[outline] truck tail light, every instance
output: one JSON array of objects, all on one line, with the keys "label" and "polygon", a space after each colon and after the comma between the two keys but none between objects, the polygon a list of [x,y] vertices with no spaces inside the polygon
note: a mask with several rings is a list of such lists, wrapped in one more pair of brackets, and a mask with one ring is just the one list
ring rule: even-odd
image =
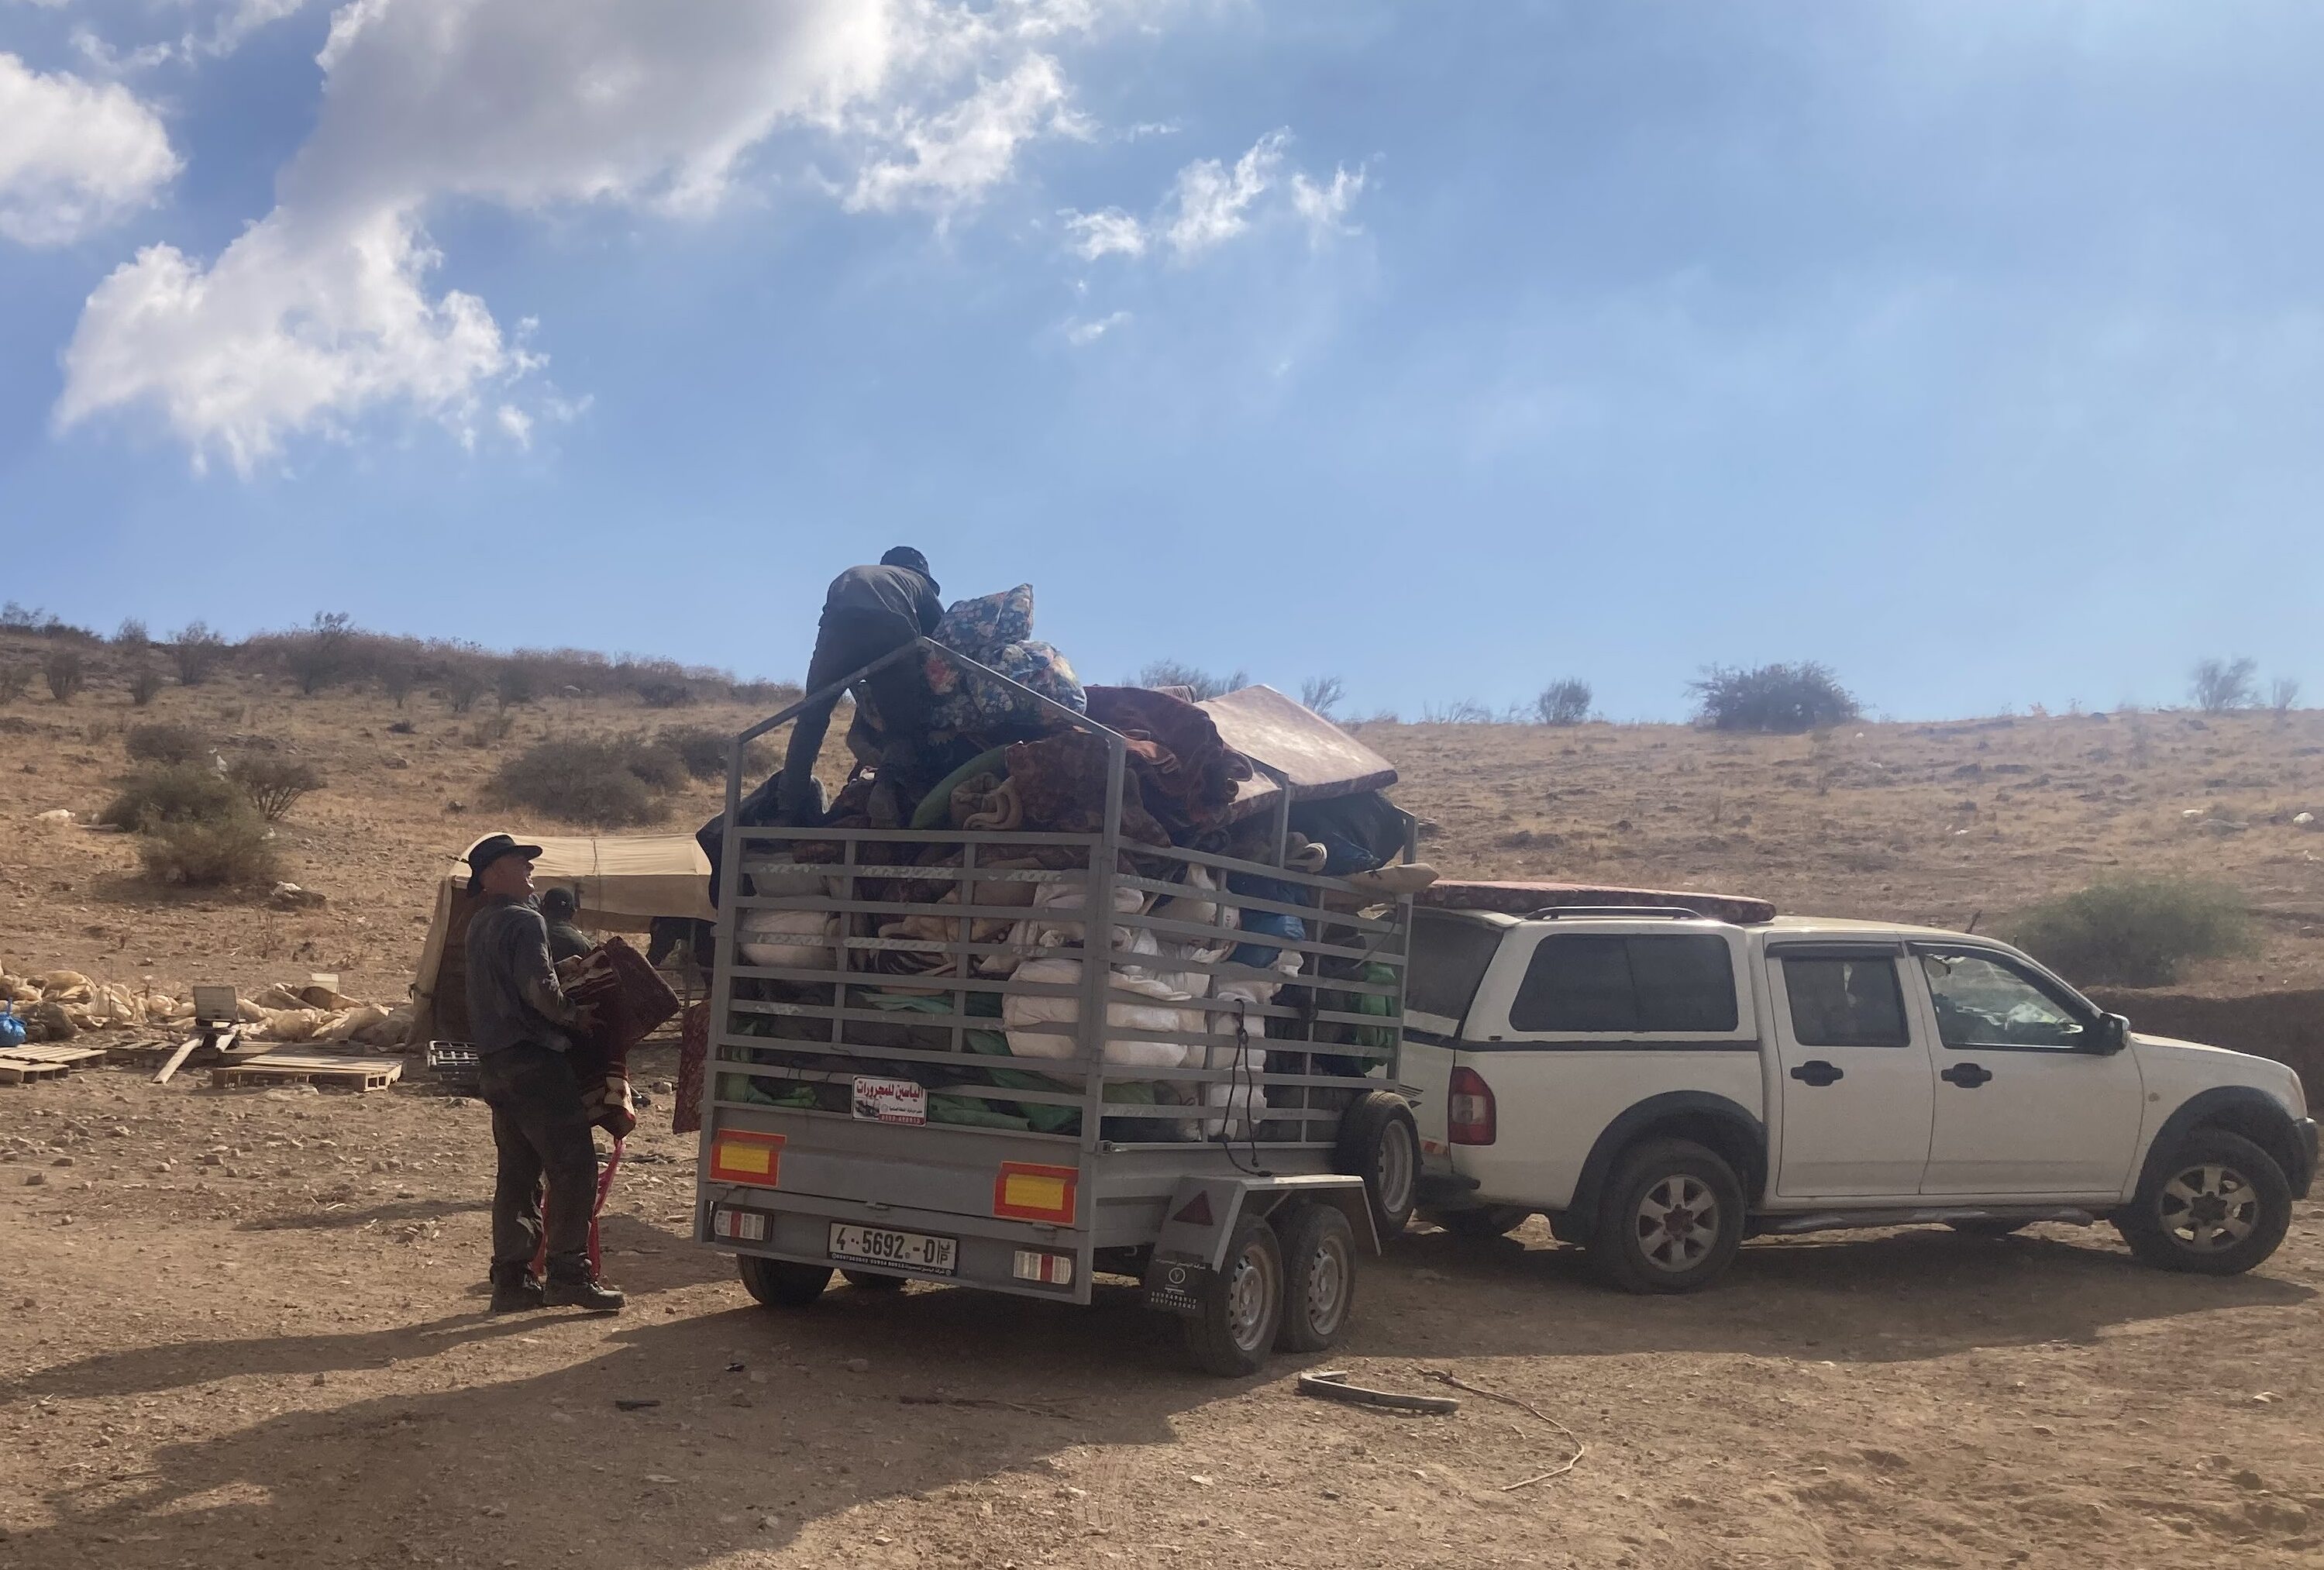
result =
[{"label": "truck tail light", "polygon": [[1479,1074],[1469,1067],[1457,1067],[1452,1075],[1448,1104],[1449,1141],[1455,1145],[1492,1145],[1497,1139],[1497,1107],[1493,1091]]}]

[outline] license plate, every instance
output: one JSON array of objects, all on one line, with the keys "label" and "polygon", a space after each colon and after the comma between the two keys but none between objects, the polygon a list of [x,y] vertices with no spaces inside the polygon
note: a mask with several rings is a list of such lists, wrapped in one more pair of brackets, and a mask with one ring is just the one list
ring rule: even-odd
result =
[{"label": "license plate", "polygon": [[927,1122],[926,1088],[914,1080],[855,1076],[853,1085],[852,1108],[855,1119],[892,1124],[922,1125]]},{"label": "license plate", "polygon": [[832,1224],[829,1233],[829,1253],[834,1259],[887,1266],[927,1274],[949,1276],[955,1272],[957,1242],[955,1239],[902,1231],[866,1227],[847,1224]]}]

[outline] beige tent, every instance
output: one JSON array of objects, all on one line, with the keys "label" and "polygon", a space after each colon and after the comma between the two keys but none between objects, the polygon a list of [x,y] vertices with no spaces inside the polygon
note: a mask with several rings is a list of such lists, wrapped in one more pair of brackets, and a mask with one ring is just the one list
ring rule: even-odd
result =
[{"label": "beige tent", "polygon": [[[712,921],[716,914],[707,900],[708,861],[690,834],[601,838],[529,836],[517,832],[519,840],[540,845],[543,852],[533,866],[537,888],[569,887],[579,900],[578,924],[593,931],[645,932],[655,917],[674,917]],[[465,1039],[467,1031],[463,940],[477,900],[465,891],[469,868],[456,858],[448,864],[439,886],[430,927],[416,973],[411,1043]]]}]

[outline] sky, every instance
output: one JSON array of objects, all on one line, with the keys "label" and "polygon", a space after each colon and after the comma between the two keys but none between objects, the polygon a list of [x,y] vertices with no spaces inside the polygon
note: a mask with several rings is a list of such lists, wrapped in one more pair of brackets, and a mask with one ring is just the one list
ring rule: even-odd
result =
[{"label": "sky", "polygon": [[504,646],[595,646],[782,678],[804,670],[827,579],[896,542],[925,549],[949,599],[1033,583],[1038,633],[1099,682],[1166,657],[1271,683],[1339,676],[1350,714],[1517,704],[1571,676],[1615,719],[1680,718],[1705,666],[1822,660],[1877,715],[1904,719],[2181,700],[2198,658],[2246,655],[2324,697],[2324,5],[2280,0],[0,0],[0,596],[96,627],[204,620],[235,636],[344,610],[364,626]]}]

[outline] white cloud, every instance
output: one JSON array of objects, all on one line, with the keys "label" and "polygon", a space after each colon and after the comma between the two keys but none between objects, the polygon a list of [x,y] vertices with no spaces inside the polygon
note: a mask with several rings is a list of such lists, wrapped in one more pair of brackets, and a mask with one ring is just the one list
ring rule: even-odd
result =
[{"label": "white cloud", "polygon": [[[66,386],[55,412],[60,429],[123,407],[152,407],[198,457],[218,453],[246,474],[301,434],[344,435],[369,412],[401,408],[443,420],[466,436],[484,428],[516,437],[501,407],[526,411],[510,385],[540,363],[507,341],[481,299],[429,288],[437,259],[423,229],[431,204],[459,198],[526,210],[590,201],[678,213],[706,211],[730,193],[753,151],[783,130],[823,136],[861,171],[837,188],[849,209],[959,208],[1010,177],[1025,145],[1037,137],[1084,134],[1053,41],[1166,0],[344,0],[321,51],[322,100],[313,134],[276,181],[277,207],[207,263],[166,245],[144,250],[92,293],[65,357]],[[231,14],[263,23],[292,0],[243,0]]]},{"label": "white cloud", "polygon": [[1130,312],[1118,310],[1102,319],[1070,322],[1064,330],[1068,343],[1077,348],[1095,342],[1115,328],[1125,325],[1132,319]]},{"label": "white cloud", "polygon": [[1346,214],[1365,186],[1366,176],[1361,168],[1352,172],[1342,167],[1336,167],[1329,185],[1319,184],[1302,173],[1294,173],[1291,187],[1293,209],[1309,225],[1312,236],[1347,231]]},{"label": "white cloud", "polygon": [[1165,210],[1170,214],[1162,235],[1178,258],[1185,261],[1236,236],[1246,227],[1248,209],[1274,182],[1290,137],[1287,129],[1266,134],[1229,170],[1216,159],[1192,162],[1180,171]]},{"label": "white cloud", "polygon": [[849,210],[893,210],[909,204],[947,209],[973,200],[1010,173],[1019,146],[1043,134],[1086,137],[1087,123],[1070,109],[1063,74],[1053,58],[1037,54],[1024,60],[1006,77],[981,83],[973,96],[935,115],[906,115],[893,137],[906,157],[876,161],[864,168],[844,202]]},{"label": "white cloud", "polygon": [[63,245],[152,203],[181,166],[155,113],[118,83],[94,83],[69,74],[36,73],[14,54],[0,53],[0,235],[28,245]]},{"label": "white cloud", "polygon": [[1087,214],[1069,209],[1063,215],[1073,253],[1091,263],[1111,254],[1139,257],[1156,245],[1167,246],[1176,260],[1187,263],[1246,232],[1269,193],[1286,190],[1290,211],[1304,222],[1316,243],[1332,234],[1351,232],[1346,215],[1366,185],[1364,171],[1336,167],[1329,183],[1321,183],[1295,169],[1286,186],[1281,178],[1292,134],[1280,128],[1261,137],[1230,167],[1217,159],[1196,160],[1182,167],[1155,216],[1146,220],[1115,207]]},{"label": "white cloud", "polygon": [[1084,260],[1094,261],[1111,253],[1135,256],[1143,254],[1148,243],[1144,226],[1139,218],[1115,207],[1093,213],[1065,213],[1065,227],[1076,236],[1072,248]]}]

